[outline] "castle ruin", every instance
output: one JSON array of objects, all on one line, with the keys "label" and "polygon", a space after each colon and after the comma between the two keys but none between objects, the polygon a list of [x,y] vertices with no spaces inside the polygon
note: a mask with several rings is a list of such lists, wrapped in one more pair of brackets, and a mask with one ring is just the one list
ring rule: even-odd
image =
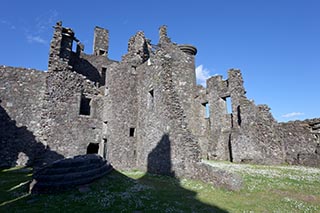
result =
[{"label": "castle ruin", "polygon": [[[284,123],[278,123],[271,114],[267,105],[256,105],[246,97],[241,72],[235,69],[229,69],[227,80],[218,75],[207,79],[207,88],[196,85],[195,64],[196,48],[190,45],[181,45],[173,43],[167,35],[167,28],[163,25],[159,31],[159,42],[155,46],[141,31],[129,39],[127,52],[119,62],[108,58],[109,41],[108,30],[96,27],[94,31],[94,46],[92,55],[84,53],[84,45],[76,38],[73,29],[63,27],[59,21],[54,28],[54,32],[50,47],[49,59],[47,72],[30,69],[0,66],[0,166],[44,164],[66,157],[93,153],[97,153],[110,162],[114,168],[122,170],[137,169],[153,173],[180,176],[192,176],[207,169],[198,167],[202,159],[263,164],[296,164],[320,167],[320,119],[313,119]],[[227,112],[227,99],[231,101],[232,112]],[[72,45],[76,45],[75,52]]]}]

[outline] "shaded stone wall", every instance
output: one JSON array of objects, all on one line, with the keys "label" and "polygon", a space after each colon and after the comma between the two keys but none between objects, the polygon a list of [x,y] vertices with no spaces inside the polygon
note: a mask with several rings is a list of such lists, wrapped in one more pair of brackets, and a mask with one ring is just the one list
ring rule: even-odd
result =
[{"label": "shaded stone wall", "polygon": [[42,102],[45,92],[45,80],[47,73],[32,69],[17,68],[13,67],[0,66],[0,138],[0,166],[8,166],[32,164],[39,153],[37,152],[45,147],[39,145],[40,125]]},{"label": "shaded stone wall", "polygon": [[39,127],[39,122],[41,113],[38,113],[41,111],[42,101],[45,91],[45,80],[47,73],[32,69],[18,68],[12,67],[0,66],[0,96],[1,104],[8,114],[12,119],[16,120],[18,126],[27,126],[32,131],[36,131]]},{"label": "shaded stone wall", "polygon": [[[90,143],[99,144],[99,154],[104,156],[104,141],[102,137],[103,122],[104,116],[105,94],[106,88],[105,84],[108,64],[114,63],[105,56],[93,56],[82,53],[84,47],[76,38],[72,29],[62,27],[62,23],[58,22],[54,28],[54,32],[50,47],[48,69],[48,73],[31,70],[7,67],[1,67],[1,83],[3,92],[0,93],[3,107],[3,120],[2,125],[9,127],[7,128],[2,128],[1,139],[7,143],[11,143],[10,148],[2,149],[10,160],[6,160],[9,162],[16,160],[14,154],[7,154],[10,152],[20,154],[12,148],[16,147],[16,150],[24,150],[24,152],[29,154],[33,152],[22,148],[17,144],[27,144],[18,140],[24,138],[31,141],[30,144],[34,144],[39,141],[39,149],[41,153],[34,151],[38,157],[43,158],[42,163],[50,162],[61,157],[73,156],[87,153],[87,148]],[[20,164],[30,163],[33,156],[24,156],[25,159]],[[94,43],[98,49],[101,44],[103,49],[106,49],[105,41]],[[76,42],[77,46],[77,52],[72,52],[72,45]],[[17,135],[19,132],[19,137],[12,139],[12,135]],[[101,40],[104,35],[99,35],[97,41]],[[14,125],[6,125],[3,123],[11,123],[15,121]],[[84,104],[87,109],[82,112]],[[28,147],[32,149],[33,145]]]},{"label": "shaded stone wall", "polygon": [[[74,37],[74,33],[71,29],[62,27],[61,23],[57,23],[51,45],[49,61],[49,68],[46,80],[46,95],[44,101],[44,109],[42,113],[43,118],[42,124],[44,135],[42,139],[43,143],[58,153],[64,156],[73,156],[81,154],[86,154],[88,145],[92,143],[103,145],[103,141],[101,136],[102,130],[102,111],[104,107],[103,94],[100,93],[99,86],[101,75],[97,68],[88,60],[92,59],[78,52],[76,53],[72,52],[72,44],[74,40],[78,40]],[[106,58],[102,61],[107,63]],[[84,107],[88,109],[80,109]]]},{"label": "shaded stone wall", "polygon": [[107,124],[106,129],[108,133],[107,142],[107,158],[115,168],[121,168],[125,169],[134,167],[136,160],[136,139],[137,129],[136,118],[137,114],[136,103],[137,99],[136,88],[136,80],[135,68],[125,62],[121,62],[120,64],[115,64],[109,67],[108,80],[108,84],[109,90],[107,98],[107,104],[105,107],[106,120]]},{"label": "shaded stone wall", "polygon": [[138,126],[137,122],[138,114],[138,96],[137,85],[139,84],[138,67],[148,59],[149,53],[148,44],[143,32],[139,32],[130,38],[128,44],[128,53],[124,55],[122,61],[118,63],[114,63],[108,67],[106,84],[107,86],[107,103],[105,106],[105,116],[107,124],[104,129],[107,133],[107,158],[112,163],[115,168],[124,169],[128,169],[136,167],[136,161],[138,152],[137,149]]}]

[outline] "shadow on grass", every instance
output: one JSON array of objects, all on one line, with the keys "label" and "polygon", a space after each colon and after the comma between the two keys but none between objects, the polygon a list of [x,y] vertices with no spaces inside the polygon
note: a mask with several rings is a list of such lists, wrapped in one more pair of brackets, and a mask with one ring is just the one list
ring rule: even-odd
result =
[{"label": "shadow on grass", "polygon": [[91,184],[85,186],[81,186],[76,189],[57,194],[52,194],[32,195],[27,193],[27,186],[26,182],[32,178],[23,169],[19,169],[14,171],[1,172],[0,176],[1,180],[0,189],[0,212],[95,212],[190,212],[227,212],[219,207],[202,203],[196,199],[196,192],[185,189],[181,187],[178,179],[172,177],[148,174],[144,174],[140,172],[132,172],[127,174],[135,178],[130,178],[123,174],[115,170],[103,178]]},{"label": "shadow on grass", "polygon": [[212,204],[205,204],[197,199],[197,192],[191,191],[184,188],[180,185],[180,180],[174,177],[174,173],[171,169],[170,141],[168,135],[164,135],[152,152],[148,156],[148,173],[136,172],[125,172],[124,174],[115,170],[101,179],[85,186],[80,186],[73,190],[57,194],[53,194],[31,195],[26,193],[26,186],[21,183],[31,179],[23,170],[9,171],[1,172],[0,197],[0,212],[17,212],[21,211],[32,212],[36,211],[57,212],[151,212],[228,212]]}]

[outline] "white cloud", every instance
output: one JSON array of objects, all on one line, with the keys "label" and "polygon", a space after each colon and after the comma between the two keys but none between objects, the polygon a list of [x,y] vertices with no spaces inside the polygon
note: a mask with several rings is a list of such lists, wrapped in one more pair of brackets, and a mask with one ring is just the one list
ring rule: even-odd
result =
[{"label": "white cloud", "polygon": [[45,33],[49,31],[53,25],[54,25],[58,18],[58,12],[55,10],[50,10],[44,13],[39,15],[35,20],[34,32],[37,34]]},{"label": "white cloud", "polygon": [[44,39],[39,36],[27,35],[27,38],[28,42],[33,43],[47,44],[48,42]]},{"label": "white cloud", "polygon": [[305,114],[301,112],[290,112],[292,113],[288,113],[281,116],[281,117],[286,118],[290,118],[297,117]]},{"label": "white cloud", "polygon": [[204,68],[204,66],[202,65],[198,65],[200,66],[196,67],[196,74],[197,82],[203,86],[205,87],[206,85],[206,81],[210,76],[210,71],[208,69]]},{"label": "white cloud", "polygon": [[0,23],[7,26],[8,27],[12,30],[15,30],[16,29],[15,25],[14,25],[8,21],[6,20],[0,20]]},{"label": "white cloud", "polygon": [[36,18],[35,18],[33,22],[29,24],[24,24],[28,27],[24,27],[21,29],[23,29],[25,33],[25,37],[29,43],[35,43],[44,44],[44,45],[49,44],[48,39],[51,35],[51,28],[54,24],[56,20],[57,22],[58,15],[57,11],[53,10],[50,10],[40,15]]}]

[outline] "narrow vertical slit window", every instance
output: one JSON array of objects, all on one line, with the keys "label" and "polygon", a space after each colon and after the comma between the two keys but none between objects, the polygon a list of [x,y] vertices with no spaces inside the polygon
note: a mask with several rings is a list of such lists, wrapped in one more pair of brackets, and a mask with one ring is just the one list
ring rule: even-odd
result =
[{"label": "narrow vertical slit window", "polygon": [[129,137],[135,137],[135,128],[130,128],[129,131]]},{"label": "narrow vertical slit window", "polygon": [[153,89],[149,91],[148,96],[148,104],[150,109],[153,109],[154,103],[154,90]]},{"label": "narrow vertical slit window", "polygon": [[233,162],[232,146],[232,141],[231,134],[229,134],[228,143],[229,158],[229,161],[232,162]]},{"label": "narrow vertical slit window", "polygon": [[237,106],[237,115],[238,125],[241,126],[241,121],[242,123],[241,116],[241,110],[240,106],[241,105]]},{"label": "narrow vertical slit window", "polygon": [[103,154],[103,158],[106,159],[107,157],[107,139],[103,139],[103,149],[104,147]]},{"label": "narrow vertical slit window", "polygon": [[99,86],[104,86],[106,83],[106,74],[107,68],[106,67],[102,67],[101,72],[101,79],[100,83],[101,85]]}]

